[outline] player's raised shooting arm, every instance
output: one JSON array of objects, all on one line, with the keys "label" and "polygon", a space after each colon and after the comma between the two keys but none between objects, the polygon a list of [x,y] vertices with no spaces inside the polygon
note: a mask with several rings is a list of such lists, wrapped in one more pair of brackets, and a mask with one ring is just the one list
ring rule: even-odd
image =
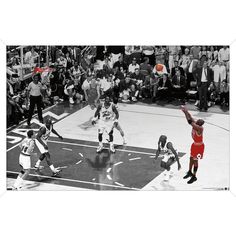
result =
[{"label": "player's raised shooting arm", "polygon": [[185,115],[186,119],[191,126],[192,121],[193,122],[195,122],[191,115],[188,111],[183,105],[182,108],[181,108]]},{"label": "player's raised shooting arm", "polygon": [[112,105],[112,109],[115,114],[116,118],[115,116],[115,120],[118,120],[119,118],[119,113],[116,107],[114,106],[116,105]]}]

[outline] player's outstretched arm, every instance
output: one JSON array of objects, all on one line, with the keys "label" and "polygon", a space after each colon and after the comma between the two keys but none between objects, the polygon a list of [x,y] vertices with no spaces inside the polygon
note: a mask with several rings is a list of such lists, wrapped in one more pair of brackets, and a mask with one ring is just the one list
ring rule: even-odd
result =
[{"label": "player's outstretched arm", "polygon": [[100,103],[100,106],[99,104],[95,112],[94,116],[92,120],[92,125],[94,125],[95,124],[97,119],[99,118],[101,107],[102,107]]},{"label": "player's outstretched arm", "polygon": [[157,147],[156,153],[155,160],[159,157],[161,151],[160,146],[161,140],[159,137],[158,145],[158,149]]},{"label": "player's outstretched arm", "polygon": [[178,170],[182,169],[181,168],[181,164],[180,164],[178,155],[171,142],[168,142],[167,144],[167,148],[170,149],[175,156],[176,162],[177,160]]}]

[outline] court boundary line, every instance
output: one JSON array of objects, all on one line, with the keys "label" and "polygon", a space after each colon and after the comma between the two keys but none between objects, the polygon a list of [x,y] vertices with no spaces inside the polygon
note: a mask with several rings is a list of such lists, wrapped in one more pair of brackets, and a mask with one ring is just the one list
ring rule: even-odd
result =
[{"label": "court boundary line", "polygon": [[[97,185],[110,187],[123,189],[130,190],[140,190],[142,189],[128,187],[124,186],[124,187],[113,185],[101,183],[92,182],[79,180],[70,179],[58,177],[54,177],[50,176],[42,175],[29,174],[29,176],[40,177],[47,178],[55,180],[61,180],[71,182],[81,183],[93,185]],[[7,173],[18,174],[19,174],[19,172],[11,171],[7,171]],[[34,181],[37,182],[41,182],[39,181]],[[68,185],[63,185],[66,186]],[[81,186],[80,188],[82,188]],[[86,189],[88,189],[87,187]]]}]

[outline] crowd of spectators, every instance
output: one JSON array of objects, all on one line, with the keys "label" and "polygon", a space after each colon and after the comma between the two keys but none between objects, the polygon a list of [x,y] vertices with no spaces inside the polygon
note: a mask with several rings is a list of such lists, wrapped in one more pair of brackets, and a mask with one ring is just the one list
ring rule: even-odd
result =
[{"label": "crowd of spectators", "polygon": [[[131,102],[143,101],[151,103],[155,103],[162,100],[168,103],[176,100],[183,104],[190,99],[195,100],[200,110],[205,109],[215,104],[228,107],[229,103],[229,48],[225,46],[47,46],[38,46],[34,47],[27,47],[24,52],[22,64],[20,52],[7,55],[7,117],[8,125],[17,124],[28,115],[27,92],[27,87],[34,74],[40,74],[41,82],[43,86],[42,95],[42,107],[46,107],[60,101],[68,100],[70,104],[86,101],[87,99],[85,90],[89,89],[91,81],[95,79],[100,89],[100,96],[108,95],[112,97],[114,102]],[[22,69],[24,69],[24,74],[31,73],[33,74],[27,78],[22,77]],[[207,75],[202,72],[202,68],[207,68]],[[201,102],[207,102],[207,106],[202,107]]]}]

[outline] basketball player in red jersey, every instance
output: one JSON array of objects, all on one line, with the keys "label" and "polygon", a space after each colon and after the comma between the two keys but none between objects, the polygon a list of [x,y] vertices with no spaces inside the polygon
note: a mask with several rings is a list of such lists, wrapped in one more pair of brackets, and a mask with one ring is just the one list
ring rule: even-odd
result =
[{"label": "basketball player in red jersey", "polygon": [[[196,121],[193,119],[191,115],[188,111],[185,106],[181,106],[181,110],[183,111],[188,122],[192,127],[192,137],[194,142],[193,142],[191,146],[191,150],[189,166],[189,170],[185,176],[183,178],[185,179],[191,177],[191,179],[186,183],[191,184],[197,180],[196,174],[198,169],[198,160],[203,158],[204,149],[203,136],[203,128],[204,120],[200,119],[199,119]],[[193,167],[193,171],[192,173],[192,169]]]}]

